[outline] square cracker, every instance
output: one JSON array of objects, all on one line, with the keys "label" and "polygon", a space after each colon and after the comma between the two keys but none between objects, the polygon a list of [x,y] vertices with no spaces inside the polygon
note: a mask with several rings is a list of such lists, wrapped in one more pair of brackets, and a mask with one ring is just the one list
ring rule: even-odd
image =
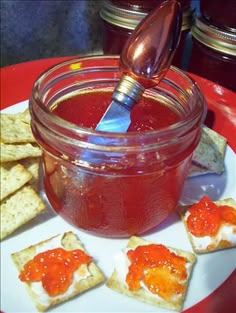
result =
[{"label": "square cracker", "polygon": [[36,145],[30,144],[32,143],[20,144],[8,144],[0,143],[1,155],[1,163],[5,162],[16,161],[24,158],[33,157],[37,157],[41,156],[42,153],[40,148]]},{"label": "square cracker", "polygon": [[[96,264],[93,261],[88,264],[83,264],[78,268],[74,274],[72,283],[69,288],[65,293],[52,297],[48,295],[46,291],[42,288],[33,288],[33,284],[30,282],[25,283],[31,297],[35,303],[38,310],[44,311],[53,306],[62,302],[66,301],[71,298],[85,291],[90,289],[103,282],[105,278],[103,274]],[[18,269],[20,272],[23,268],[25,263],[32,259],[37,253],[42,252],[46,250],[55,248],[62,247],[67,250],[80,249],[86,252],[77,236],[71,231],[60,235],[53,237],[24,249],[18,252],[12,254],[12,258]],[[78,273],[82,279],[76,281],[75,274]],[[42,285],[41,282],[34,282],[34,284]],[[40,294],[36,292],[39,290]]]},{"label": "square cracker", "polygon": [[32,178],[32,174],[27,170],[26,170],[24,166],[16,162],[6,162],[0,164],[0,187],[1,185],[0,192],[0,200],[4,199],[4,198],[13,193],[27,183]]},{"label": "square cracker", "polygon": [[23,225],[35,217],[45,209],[45,204],[38,195],[33,189],[32,187],[26,185],[21,188],[11,195],[3,200],[0,205],[1,225],[1,229],[0,238],[1,240],[8,236],[21,226]]},{"label": "square cracker", "polygon": [[[176,254],[187,258],[188,267],[187,274],[188,275],[187,279],[184,283],[186,288],[182,294],[177,297],[175,297],[169,301],[166,300],[157,295],[153,294],[147,290],[147,288],[142,287],[137,290],[133,291],[129,290],[127,283],[122,279],[121,275],[119,275],[117,269],[115,268],[110,278],[107,280],[106,285],[110,288],[114,290],[129,296],[137,299],[157,306],[174,310],[180,310],[182,306],[186,293],[188,284],[193,266],[196,260],[196,258],[194,254],[190,252],[170,247],[166,247]],[[127,249],[134,249],[138,246],[142,245],[146,245],[152,243],[143,239],[138,237],[132,236],[128,242]]]},{"label": "square cracker", "polygon": [[40,162],[40,158],[38,157],[30,157],[18,161],[22,164],[25,168],[27,171],[31,173],[32,177],[28,183],[29,185],[33,187],[35,191],[39,191],[39,180]]},{"label": "square cracker", "polygon": [[0,114],[0,118],[1,142],[6,143],[20,143],[35,142],[35,139],[33,135],[31,130],[29,109],[27,109],[23,112],[22,112],[15,114],[8,114],[2,113]]},{"label": "square cracker", "polygon": [[[202,128],[201,139],[199,143],[193,154],[192,161],[193,163],[202,167],[211,172],[219,174],[224,171],[224,160],[227,143],[226,138],[222,136],[208,127],[205,126]],[[196,176],[196,170],[195,173]]]},{"label": "square cracker", "polygon": [[[222,249],[231,248],[236,247],[236,241],[235,236],[236,226],[232,225],[222,224],[219,229],[216,235],[211,237],[210,236],[198,237],[194,236],[188,229],[187,224],[188,209],[193,205],[189,206],[180,206],[179,208],[180,214],[189,238],[190,242],[195,253],[199,254],[206,253]],[[213,201],[217,206],[226,205],[232,207],[236,212],[236,201],[231,198],[221,200]],[[227,231],[226,229],[227,226]]]}]

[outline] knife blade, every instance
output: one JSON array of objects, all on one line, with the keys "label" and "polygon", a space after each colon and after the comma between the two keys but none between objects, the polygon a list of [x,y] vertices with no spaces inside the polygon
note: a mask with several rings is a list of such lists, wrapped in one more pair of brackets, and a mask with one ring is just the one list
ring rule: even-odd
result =
[{"label": "knife blade", "polygon": [[97,125],[96,130],[106,131],[111,132],[126,132],[131,122],[130,117],[130,112],[132,108],[139,100],[145,89],[141,84],[131,77],[127,75],[123,75],[112,94],[112,101],[101,119]]},{"label": "knife blade", "polygon": [[112,132],[126,132],[129,126],[131,121],[130,118],[130,110],[126,107],[122,105],[123,104],[118,102],[114,100],[113,100],[107,109],[102,118],[97,125],[96,130]]}]

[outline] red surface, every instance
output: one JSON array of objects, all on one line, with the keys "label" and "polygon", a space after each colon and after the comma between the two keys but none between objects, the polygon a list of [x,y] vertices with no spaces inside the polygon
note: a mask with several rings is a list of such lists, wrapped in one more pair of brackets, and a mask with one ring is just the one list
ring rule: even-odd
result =
[{"label": "red surface", "polygon": [[205,97],[208,109],[206,121],[207,126],[215,130],[220,134],[226,137],[228,141],[228,143],[235,152],[236,150],[236,93],[232,91],[218,85],[217,84],[193,74],[190,74],[196,81],[200,87]]},{"label": "red surface", "polygon": [[[203,78],[190,74],[196,80],[203,92],[206,98],[208,109],[208,113],[206,123],[214,129],[226,137],[227,137],[229,145],[236,151],[236,93],[219,86]],[[60,58],[45,59],[22,63],[1,68],[1,109],[5,108],[11,105],[29,98],[34,80],[36,79],[39,74],[47,68],[59,62],[72,58],[73,57],[58,57]],[[222,285],[217,288],[214,292],[194,306],[188,309],[183,311],[183,313],[230,313],[234,311],[236,306],[236,298],[235,294],[236,284],[236,271],[235,269]]]},{"label": "red surface", "polygon": [[236,288],[236,270],[234,270],[231,274],[214,292],[204,299],[197,304],[188,309],[185,310],[181,313],[233,313],[235,312],[236,304],[236,296],[235,292]]},{"label": "red surface", "polygon": [[43,59],[21,63],[4,67],[0,69],[1,85],[1,109],[2,109],[8,106],[27,99],[29,98],[33,84],[37,77],[46,69],[58,63],[73,58],[71,57],[56,57],[58,58]]}]

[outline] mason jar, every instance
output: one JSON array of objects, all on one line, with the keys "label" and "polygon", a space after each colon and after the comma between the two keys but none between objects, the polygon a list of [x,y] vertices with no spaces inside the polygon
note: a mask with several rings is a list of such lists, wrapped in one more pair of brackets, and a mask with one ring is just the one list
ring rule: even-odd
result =
[{"label": "mason jar", "polygon": [[[35,81],[30,101],[30,110],[32,118],[32,131],[38,143],[42,148],[43,174],[44,187],[46,195],[54,210],[68,222],[79,228],[97,235],[112,237],[127,237],[134,234],[141,234],[153,229],[168,217],[170,213],[174,211],[178,203],[191,161],[192,153],[199,142],[201,126],[205,117],[206,111],[204,98],[196,83],[186,74],[175,67],[171,67],[162,81],[154,88],[145,90],[143,97],[146,108],[150,102],[154,102],[154,107],[161,106],[178,117],[178,121],[168,126],[141,131],[135,130],[122,133],[103,132],[95,130],[96,125],[90,126],[89,121],[99,120],[105,111],[104,102],[111,103],[111,94],[121,75],[119,68],[119,58],[115,56],[94,56],[75,59],[61,63],[47,70]],[[160,114],[154,118],[163,122],[168,121],[170,115]]]},{"label": "mason jar", "polygon": [[188,71],[208,79],[236,92],[236,32],[230,32],[214,26],[202,18],[196,18],[192,30],[192,49],[190,57]]},{"label": "mason jar", "polygon": [[[162,0],[110,0],[110,2],[124,8],[130,8],[134,10],[139,11],[149,12],[162,2],[164,1]],[[183,8],[190,7],[190,0],[179,0],[180,3]]]}]

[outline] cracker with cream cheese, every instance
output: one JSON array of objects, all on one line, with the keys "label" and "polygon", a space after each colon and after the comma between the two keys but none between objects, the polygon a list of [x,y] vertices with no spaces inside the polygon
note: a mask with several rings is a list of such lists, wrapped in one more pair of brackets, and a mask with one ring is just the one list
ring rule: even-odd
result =
[{"label": "cracker with cream cheese", "polygon": [[[117,254],[116,259],[116,264],[113,272],[111,276],[106,283],[107,286],[112,289],[119,292],[142,301],[161,307],[176,310],[180,310],[183,304],[186,295],[188,284],[193,266],[196,260],[195,255],[193,253],[179,249],[169,247],[165,247],[176,255],[186,258],[186,278],[183,280],[177,282],[182,284],[183,288],[182,292],[174,295],[168,300],[162,297],[158,293],[152,293],[145,284],[143,280],[140,283],[141,288],[134,290],[130,290],[128,285],[126,282],[126,276],[130,265],[130,261],[126,254],[129,249],[134,249],[139,246],[143,245],[147,245],[153,243],[138,237],[132,236],[129,241],[125,250],[125,252],[121,251]],[[162,281],[167,288],[172,288],[170,281],[170,276],[166,277],[161,271],[161,277]],[[171,277],[171,279],[177,279],[177,277]]]},{"label": "cracker with cream cheese", "polygon": [[236,223],[235,225],[236,217],[236,202],[233,198],[229,198],[212,202],[218,206],[228,206],[232,208],[235,212],[234,217],[231,215],[234,220],[234,224],[227,222],[221,222],[220,226],[216,234],[214,235],[197,236],[192,233],[191,232],[188,227],[187,221],[189,214],[190,216],[189,210],[191,206],[186,206],[180,207],[180,214],[188,235],[190,242],[195,253],[199,254],[204,253],[215,251],[221,249],[236,247]]},{"label": "cracker with cream cheese", "polygon": [[[45,311],[50,308],[60,303],[68,300],[73,297],[102,283],[105,278],[103,274],[94,261],[93,261],[88,264],[83,264],[78,267],[73,274],[73,278],[72,282],[67,290],[63,293],[59,294],[55,296],[50,296],[47,292],[43,287],[41,281],[33,282],[25,282],[31,297],[35,303],[38,310],[41,311]],[[26,263],[39,253],[56,248],[62,247],[66,250],[80,249],[87,253],[77,236],[71,231],[53,237],[24,249],[18,252],[13,253],[12,256],[13,260],[17,267],[20,272]]]}]

